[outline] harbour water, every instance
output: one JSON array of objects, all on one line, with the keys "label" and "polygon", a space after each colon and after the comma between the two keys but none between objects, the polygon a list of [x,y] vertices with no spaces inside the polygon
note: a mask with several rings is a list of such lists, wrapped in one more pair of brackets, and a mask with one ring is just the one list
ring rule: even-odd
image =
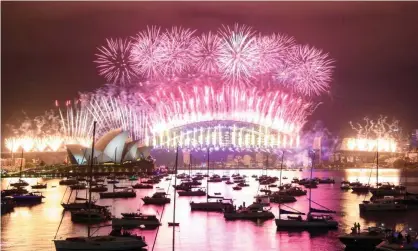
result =
[{"label": "harbour water", "polygon": [[[347,169],[338,171],[318,170],[314,171],[314,177],[324,178],[331,177],[336,180],[336,184],[320,184],[317,189],[312,189],[312,200],[337,212],[335,216],[340,225],[338,230],[320,233],[277,231],[274,220],[262,222],[240,221],[225,221],[221,213],[211,212],[190,212],[189,201],[203,201],[206,197],[177,197],[176,220],[181,225],[176,228],[175,246],[178,251],[190,251],[195,250],[206,251],[257,250],[267,251],[272,250],[311,250],[334,251],[345,250],[337,238],[340,233],[348,232],[355,222],[359,222],[362,228],[380,223],[401,230],[407,227],[418,228],[418,222],[417,211],[381,213],[366,217],[359,214],[358,204],[372,195],[357,195],[349,191],[340,191],[340,180],[356,181],[375,184],[375,170],[371,173],[370,169]],[[29,207],[16,207],[14,211],[1,217],[1,250],[8,251],[55,251],[52,240],[56,234],[58,239],[73,236],[86,235],[87,231],[86,225],[72,224],[69,211],[64,213],[60,203],[68,200],[69,193],[66,186],[60,186],[57,179],[40,179],[30,178],[26,179],[32,186],[38,182],[47,182],[48,188],[43,190],[44,199],[43,203]],[[93,193],[93,198],[97,199],[99,205],[109,205],[113,215],[118,216],[124,212],[135,212],[140,208],[143,213],[157,214],[159,219],[162,214],[162,224],[157,235],[157,230],[134,230],[145,237],[151,251],[155,239],[154,250],[161,251],[172,250],[172,227],[168,227],[168,222],[172,222],[173,212],[173,202],[164,207],[149,205],[143,205],[141,198],[154,192],[154,190],[136,190],[137,198],[121,199],[99,199],[98,193]],[[262,175],[262,170],[242,170],[239,174],[245,174],[250,185],[239,191],[232,190],[232,186],[224,183],[209,183],[209,194],[220,193],[226,198],[232,198],[237,206],[245,202],[247,206],[252,203],[260,185],[251,175]],[[379,174],[379,182],[390,182],[394,184],[407,183],[409,192],[418,192],[418,172],[409,171],[405,173],[396,169],[380,169]],[[290,183],[293,177],[309,177],[309,170],[302,171],[283,171],[282,176],[289,178],[282,183]],[[300,211],[308,211],[308,201],[307,196],[297,197],[297,202],[288,205]],[[173,180],[169,181],[164,180],[156,186],[166,190],[170,186],[169,192],[173,199]],[[109,234],[111,227],[107,226],[93,230],[98,234]],[[216,170],[210,173],[233,175],[236,171]],[[2,179],[2,189],[7,188],[8,184],[17,179]],[[271,204],[271,211],[278,217],[278,204]],[[124,181],[117,186],[127,186],[137,182]],[[268,175],[279,176],[279,171],[268,171]],[[86,190],[80,190],[78,197],[85,196]],[[57,233],[61,219],[62,223]],[[110,190],[112,185],[108,185]],[[206,182],[201,185],[205,186]]]}]

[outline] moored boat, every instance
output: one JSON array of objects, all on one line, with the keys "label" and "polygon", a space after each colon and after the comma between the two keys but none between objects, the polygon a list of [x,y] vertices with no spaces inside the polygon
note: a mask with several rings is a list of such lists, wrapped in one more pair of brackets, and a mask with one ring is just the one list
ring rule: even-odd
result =
[{"label": "moored boat", "polygon": [[162,205],[169,203],[170,203],[171,199],[167,197],[167,194],[163,191],[156,191],[151,197],[147,196],[146,196],[143,198],[142,199],[144,203],[145,204]]},{"label": "moored boat", "polygon": [[345,245],[347,249],[355,250],[374,250],[376,246],[384,240],[389,230],[385,228],[381,227],[370,227],[362,232],[355,226],[354,226],[351,233],[345,234],[339,236],[339,240]]},{"label": "moored boat", "polygon": [[136,195],[135,191],[131,188],[124,188],[118,191],[107,192],[103,192],[99,193],[101,199],[102,198],[129,198],[136,197]]},{"label": "moored boat", "polygon": [[274,214],[268,210],[264,209],[263,205],[253,204],[248,207],[241,206],[237,209],[234,207],[227,208],[224,213],[224,218],[227,220],[265,220],[272,219],[274,218]]},{"label": "moored boat", "polygon": [[112,218],[112,227],[115,228],[125,227],[126,228],[131,228],[142,227],[142,226],[146,229],[154,229],[160,226],[161,224],[160,222],[155,215],[148,215],[140,213],[131,213],[129,214],[122,214],[122,218]]}]

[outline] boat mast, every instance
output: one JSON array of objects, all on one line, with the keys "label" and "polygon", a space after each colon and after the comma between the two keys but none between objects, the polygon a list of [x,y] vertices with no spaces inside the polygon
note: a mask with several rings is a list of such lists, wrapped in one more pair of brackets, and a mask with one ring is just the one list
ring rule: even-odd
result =
[{"label": "boat mast", "polygon": [[311,200],[312,180],[314,166],[315,156],[315,151],[314,149],[312,159],[312,163],[310,176],[309,195],[309,214],[311,210]]},{"label": "boat mast", "polygon": [[380,139],[377,139],[376,154],[377,157],[376,162],[377,167],[376,176],[376,188],[378,188],[378,176],[379,166],[379,162],[378,158],[379,160],[379,156],[378,141]]},{"label": "boat mast", "polygon": [[[279,190],[281,190],[282,178],[282,171],[283,165],[284,155],[284,151],[283,149],[281,162],[280,173],[279,186]],[[281,205],[280,201],[281,201],[279,198],[279,220],[280,218],[280,213]]]},{"label": "boat mast", "polygon": [[24,150],[22,146],[21,160],[20,167],[20,175],[19,182],[22,178],[22,172],[23,162],[23,158]]},{"label": "boat mast", "polygon": [[[209,162],[210,164],[209,160],[210,162],[209,155],[209,148],[208,146],[207,153],[207,173],[209,177],[209,174]],[[208,176],[206,179],[207,181],[206,194],[207,192],[207,201],[208,203],[209,191],[209,181],[208,183],[209,178]]]},{"label": "boat mast", "polygon": [[91,192],[92,174],[93,164],[94,154],[95,140],[96,126],[97,122],[95,120],[93,126],[93,131],[92,148],[92,152],[90,160],[89,179],[89,185],[88,189],[89,189],[88,208],[88,237],[90,237],[90,227],[91,209],[91,196],[92,192]]},{"label": "boat mast", "polygon": [[[172,250],[174,251],[175,249],[175,230],[176,224],[175,220],[176,212],[176,193],[174,190],[174,195],[173,212],[173,225],[172,242]],[[178,156],[179,146],[177,145],[176,153],[175,164],[175,172],[174,177],[175,175],[174,183],[174,187],[176,187],[177,181],[178,162]]]}]

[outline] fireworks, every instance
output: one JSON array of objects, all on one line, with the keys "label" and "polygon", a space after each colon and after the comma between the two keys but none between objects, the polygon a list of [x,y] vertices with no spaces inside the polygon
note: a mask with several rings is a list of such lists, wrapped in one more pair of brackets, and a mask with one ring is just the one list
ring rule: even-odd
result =
[{"label": "fireworks", "polygon": [[100,48],[99,59],[94,62],[99,63],[100,74],[113,82],[124,84],[137,78],[131,78],[134,74],[145,78],[147,83],[161,84],[165,85],[182,78],[193,76],[204,76],[219,80],[229,85],[254,87],[259,85],[261,78],[269,77],[268,85],[273,84],[284,85],[296,92],[307,97],[316,96],[328,91],[330,87],[333,61],[320,50],[310,46],[295,44],[294,38],[280,34],[264,35],[247,26],[236,24],[232,27],[224,26],[216,33],[210,32],[195,36],[195,31],[179,27],[174,27],[163,32],[157,26],[149,27],[128,40],[108,40],[107,45]]},{"label": "fireworks", "polygon": [[98,57],[94,62],[98,64],[99,74],[104,76],[108,82],[117,83],[123,84],[128,83],[135,74],[133,68],[133,64],[130,60],[130,56],[131,42],[127,40],[119,39],[107,39],[107,45],[98,48],[99,53],[95,55]]},{"label": "fireworks", "polygon": [[98,48],[96,63],[99,73],[110,83],[91,93],[83,93],[74,102],[66,101],[64,109],[56,103],[58,114],[52,113],[24,121],[19,129],[12,132],[16,135],[22,135],[7,140],[6,147],[13,152],[22,147],[25,151],[61,151],[66,144],[90,145],[93,121],[98,121],[97,138],[114,129],[128,130],[130,139],[137,140],[143,144],[164,147],[173,147],[178,143],[183,146],[192,147],[238,148],[254,147],[275,148],[299,146],[299,134],[308,117],[317,105],[312,97],[329,91],[333,66],[327,54],[313,47],[296,44],[294,38],[281,34],[262,34],[250,27],[237,24],[233,26],[224,26],[216,32],[199,33],[190,29],[179,27],[164,30],[158,27],[150,27],[127,39],[107,39],[105,45]]},{"label": "fireworks", "polygon": [[393,120],[390,124],[387,120],[387,117],[381,116],[376,120],[372,120],[367,117],[364,118],[365,124],[357,123],[355,126],[350,120],[350,124],[353,130],[355,130],[357,134],[357,138],[350,138],[346,139],[343,143],[348,150],[367,151],[377,151],[392,152],[396,152],[397,148],[397,143],[401,136],[401,131],[398,120]]}]

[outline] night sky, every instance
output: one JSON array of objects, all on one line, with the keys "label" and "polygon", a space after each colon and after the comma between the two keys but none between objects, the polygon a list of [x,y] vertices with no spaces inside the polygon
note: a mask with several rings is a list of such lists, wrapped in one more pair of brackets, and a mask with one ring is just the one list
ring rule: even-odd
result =
[{"label": "night sky", "polygon": [[358,120],[367,115],[372,117],[381,114],[400,119],[402,126],[409,129],[418,127],[418,2],[295,2],[291,3],[275,2],[229,2],[60,2],[1,2],[1,105],[2,133],[5,124],[12,123],[22,116],[22,109],[32,116],[41,115],[45,110],[53,108],[55,99],[62,101],[75,98],[79,92],[94,91],[106,82],[98,75],[93,61],[97,46],[104,44],[106,37],[129,37],[149,25],[157,25],[166,28],[178,25],[204,32],[210,30],[214,31],[223,24],[239,23],[249,25],[264,33],[281,32],[295,37],[297,43],[308,44],[323,49],[336,61],[331,93],[322,97],[323,103],[308,120],[313,121],[322,120],[325,126],[338,135],[347,133],[349,120]]}]

